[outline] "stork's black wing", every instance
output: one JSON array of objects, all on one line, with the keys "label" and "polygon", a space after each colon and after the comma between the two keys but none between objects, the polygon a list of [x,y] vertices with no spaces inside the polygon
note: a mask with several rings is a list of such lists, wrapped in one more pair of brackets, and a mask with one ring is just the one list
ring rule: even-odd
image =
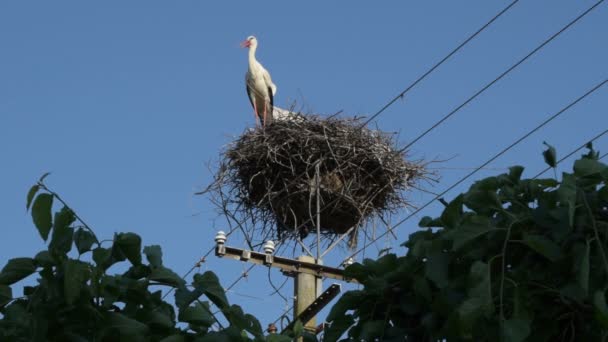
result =
[{"label": "stork's black wing", "polygon": [[273,104],[274,100],[273,99],[274,97],[271,86],[266,89],[268,90],[269,100],[269,111],[271,119],[272,119],[273,111]]}]

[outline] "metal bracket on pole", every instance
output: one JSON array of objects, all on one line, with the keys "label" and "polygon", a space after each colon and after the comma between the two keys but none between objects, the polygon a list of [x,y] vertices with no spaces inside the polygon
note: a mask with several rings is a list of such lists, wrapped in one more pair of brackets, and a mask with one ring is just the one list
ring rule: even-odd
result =
[{"label": "metal bracket on pole", "polygon": [[292,321],[283,331],[291,330],[296,321],[301,321],[304,325],[311,319],[320,311],[332,300],[341,292],[341,288],[340,284],[332,284],[328,289],[324,291],[321,295]]}]

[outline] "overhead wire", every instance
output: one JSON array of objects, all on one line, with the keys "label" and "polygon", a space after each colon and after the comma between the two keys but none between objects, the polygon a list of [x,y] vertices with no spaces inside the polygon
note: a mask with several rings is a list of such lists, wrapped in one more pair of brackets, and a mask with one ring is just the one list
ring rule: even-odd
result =
[{"label": "overhead wire", "polygon": [[490,26],[495,21],[515,5],[519,0],[513,1],[507,6],[500,11],[493,17],[476,31],[455,48],[442,59],[434,65],[396,96],[392,99],[362,124],[361,127],[365,126],[380,115],[398,100],[401,99],[420,82],[432,73],[436,69],[449,59],[478,35]]},{"label": "overhead wire", "polygon": [[[576,99],[551,116],[540,124],[519,138],[475,169],[463,177],[446,189],[434,197],[434,198],[415,210],[410,214],[393,226],[391,230],[395,229],[402,224],[440,198],[470,177],[514,147],[531,135],[584,99],[599,89],[608,82],[608,78],[593,87],[581,96]],[[353,253],[349,257],[344,260],[354,257],[381,238],[390,232],[387,230],[375,239]]]},{"label": "overhead wire", "polygon": [[535,54],[560,35],[583,18],[601,4],[605,0],[600,0],[590,7],[551,36],[514,64],[508,68],[498,76],[479,90],[460,105],[455,108],[444,116],[438,121],[402,148],[403,152],[410,147],[448,119],[492,86]]},{"label": "overhead wire", "polygon": [[[201,263],[205,261],[208,256],[215,250],[215,246],[211,247],[209,251],[204,254],[181,278],[184,280],[189,275],[196,269],[199,267]],[[162,296],[161,300],[165,298],[175,290],[175,288],[171,288]],[[226,237],[229,237],[237,228],[238,227],[234,227],[226,233]]]}]

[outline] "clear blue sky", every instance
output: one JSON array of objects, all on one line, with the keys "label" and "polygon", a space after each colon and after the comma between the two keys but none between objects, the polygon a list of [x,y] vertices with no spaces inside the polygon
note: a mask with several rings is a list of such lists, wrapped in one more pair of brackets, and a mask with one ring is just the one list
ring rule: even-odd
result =
[{"label": "clear blue sky", "polygon": [[[313,113],[332,113],[343,109],[346,116],[372,114],[505,6],[509,1],[345,2],[284,2],[122,1],[85,2],[75,1],[1,1],[0,8],[0,207],[3,237],[0,241],[0,265],[11,257],[31,256],[44,247],[25,210],[25,193],[42,173],[52,171],[47,183],[62,195],[102,238],[111,238],[114,232],[132,231],[142,235],[145,244],[162,244],[165,264],[180,273],[186,272],[211,245],[216,230],[227,227],[207,200],[192,194],[210,181],[211,174],[205,164],[218,158],[218,151],[254,122],[245,91],[246,51],[238,47],[239,42],[252,33],[259,37],[258,57],[270,71],[279,90],[274,102],[284,107],[296,100]],[[438,193],[518,137],[608,76],[608,5],[601,6],[410,149],[413,159],[450,159],[437,165],[441,182],[425,188]],[[382,130],[399,132],[400,143],[408,142],[568,22],[595,1],[522,1],[496,23],[376,120]],[[474,179],[502,172],[508,165],[524,164],[530,177],[544,166],[541,155],[543,139],[553,144],[562,155],[608,127],[608,85],[495,162]],[[266,270],[259,266],[229,294],[230,300],[259,317],[264,326],[278,317],[287,304],[277,296],[270,297]],[[224,285],[230,284],[247,265],[212,257],[203,267],[217,272]],[[398,241],[381,241],[376,248],[398,247],[416,227],[420,216],[437,214],[442,206],[432,205],[419,216],[398,228]],[[410,199],[420,205],[430,198],[425,193],[413,192]],[[338,249],[325,263],[333,264],[347,253]],[[448,200],[470,185],[471,180],[446,196]],[[602,151],[608,150],[608,136],[595,145]],[[242,247],[242,240],[234,236],[229,244]],[[272,278],[279,284],[284,278],[276,271]],[[290,283],[284,289],[286,296],[292,292]],[[375,257],[376,247],[366,253]]]}]

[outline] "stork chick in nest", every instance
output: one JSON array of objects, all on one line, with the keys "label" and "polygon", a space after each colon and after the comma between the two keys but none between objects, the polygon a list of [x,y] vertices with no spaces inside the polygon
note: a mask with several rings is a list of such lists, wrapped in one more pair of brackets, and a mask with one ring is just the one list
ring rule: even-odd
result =
[{"label": "stork chick in nest", "polygon": [[271,123],[273,118],[273,106],[274,98],[277,88],[273,82],[269,73],[256,59],[255,54],[258,44],[256,37],[250,35],[246,40],[242,42],[241,46],[249,48],[249,67],[246,76],[246,88],[249,99],[254,109],[255,114],[263,126]]}]

